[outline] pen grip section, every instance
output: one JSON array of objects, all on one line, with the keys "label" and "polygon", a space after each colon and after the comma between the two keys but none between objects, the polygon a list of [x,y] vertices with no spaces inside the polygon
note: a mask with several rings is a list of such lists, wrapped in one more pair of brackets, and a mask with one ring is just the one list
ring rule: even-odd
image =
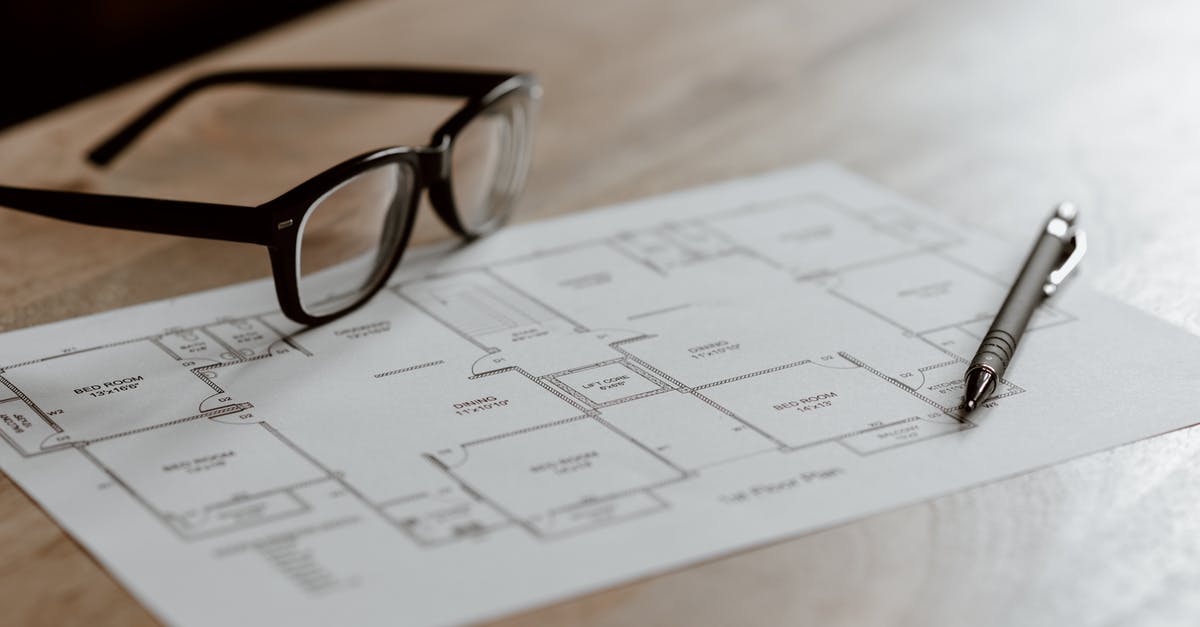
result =
[{"label": "pen grip section", "polygon": [[1016,338],[1004,330],[993,328],[986,335],[971,365],[980,365],[987,366],[998,376],[1003,376],[1011,359],[1016,347]]}]

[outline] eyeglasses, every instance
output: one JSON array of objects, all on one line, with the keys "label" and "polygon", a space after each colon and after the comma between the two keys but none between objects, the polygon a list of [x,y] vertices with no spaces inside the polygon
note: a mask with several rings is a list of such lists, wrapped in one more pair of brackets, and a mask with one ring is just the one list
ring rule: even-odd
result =
[{"label": "eyeglasses", "polygon": [[246,83],[280,86],[467,98],[466,104],[434,132],[429,145],[388,147],[359,155],[329,168],[277,198],[255,207],[0,186],[0,206],[84,224],[167,234],[267,245],[278,298],[284,315],[301,324],[322,324],[356,309],[378,292],[397,266],[409,239],[421,193],[426,189],[435,212],[448,228],[466,239],[487,235],[505,222],[527,179],[533,126],[541,89],[534,76],[526,74],[371,68],[275,69],[225,72],[198,77],[167,95],[90,152],[89,161],[105,166],[167,112],[196,91],[213,86]]}]

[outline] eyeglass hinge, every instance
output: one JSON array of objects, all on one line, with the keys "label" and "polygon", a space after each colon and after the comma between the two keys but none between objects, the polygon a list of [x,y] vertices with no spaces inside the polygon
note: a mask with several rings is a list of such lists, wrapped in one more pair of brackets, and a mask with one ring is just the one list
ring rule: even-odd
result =
[{"label": "eyeglass hinge", "polygon": [[277,224],[277,230],[283,230],[288,228],[292,226],[294,222],[293,219],[288,219]]}]

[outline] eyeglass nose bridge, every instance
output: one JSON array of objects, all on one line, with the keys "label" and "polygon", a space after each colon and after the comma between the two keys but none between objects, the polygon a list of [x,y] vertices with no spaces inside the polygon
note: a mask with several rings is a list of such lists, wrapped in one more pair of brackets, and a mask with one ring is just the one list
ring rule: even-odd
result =
[{"label": "eyeglass nose bridge", "polygon": [[418,164],[422,172],[428,177],[436,177],[436,179],[444,181],[449,177],[451,161],[448,157],[450,150],[451,140],[448,136],[442,139],[441,145],[431,145],[422,147],[416,150],[418,158]]}]

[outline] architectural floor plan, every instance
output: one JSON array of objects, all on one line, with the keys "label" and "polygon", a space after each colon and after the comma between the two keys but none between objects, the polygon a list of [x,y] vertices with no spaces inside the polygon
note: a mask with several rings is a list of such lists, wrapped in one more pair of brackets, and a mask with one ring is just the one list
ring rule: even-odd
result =
[{"label": "architectural floor plan", "polygon": [[996,399],[968,417],[961,408],[963,372],[1026,249],[984,237],[831,165],[817,165],[507,230],[454,252],[417,251],[369,306],[324,327],[302,330],[276,311],[269,283],[255,283],[0,335],[0,466],[161,618],[177,624],[450,624],[492,617],[843,521],[1198,422],[1186,394],[1200,374],[1200,350],[1193,338],[1073,285],[1039,312]]}]

